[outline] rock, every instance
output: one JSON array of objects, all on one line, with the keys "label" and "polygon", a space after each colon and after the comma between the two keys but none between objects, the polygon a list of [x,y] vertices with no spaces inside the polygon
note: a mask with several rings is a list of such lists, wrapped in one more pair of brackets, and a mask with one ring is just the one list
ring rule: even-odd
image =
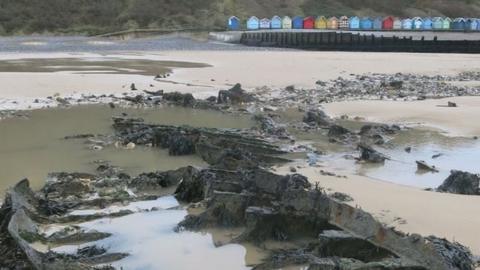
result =
[{"label": "rock", "polygon": [[331,119],[321,110],[314,109],[312,110],[308,110],[305,114],[302,121],[310,125],[316,125],[322,127],[327,127],[331,125],[332,123]]},{"label": "rock", "polygon": [[450,107],[457,107],[457,104],[455,102],[451,102],[449,100],[447,106]]},{"label": "rock", "polygon": [[432,159],[435,159],[444,155],[443,153],[440,153],[432,155]]},{"label": "rock", "polygon": [[354,200],[350,195],[340,192],[335,192],[329,195],[331,196],[331,197],[343,202],[350,202]]},{"label": "rock", "polygon": [[130,86],[130,90],[133,91],[134,91],[138,90],[133,82]]},{"label": "rock", "polygon": [[396,89],[401,89],[403,86],[403,81],[397,80],[393,80],[395,81],[390,81],[389,84],[390,87]]},{"label": "rock", "polygon": [[289,171],[293,173],[297,172],[297,170],[294,166],[290,166],[289,169]]},{"label": "rock", "polygon": [[213,96],[211,96],[206,99],[208,102],[214,103],[217,102],[217,97]]},{"label": "rock", "polygon": [[238,104],[251,102],[255,101],[255,99],[252,94],[247,93],[246,91],[242,89],[240,84],[237,83],[235,86],[228,90],[220,90],[218,94],[217,103],[222,104]]},{"label": "rock", "polygon": [[185,107],[192,107],[195,105],[196,101],[192,94],[188,93],[183,94],[178,92],[171,92],[169,93],[164,93],[163,95],[163,99],[167,101],[171,102],[177,105]]},{"label": "rock", "polygon": [[407,147],[404,149],[406,151],[404,152],[411,153],[412,149],[412,147]]},{"label": "rock", "polygon": [[111,109],[114,109],[116,107],[114,103],[113,102],[109,102],[108,104]]},{"label": "rock", "polygon": [[358,147],[360,149],[361,153],[359,159],[360,160],[375,163],[383,163],[388,157],[374,149],[372,147],[365,144],[359,144]]},{"label": "rock", "polygon": [[480,177],[478,174],[474,174],[467,172],[452,170],[450,176],[436,189],[440,192],[445,192],[458,194],[469,195],[480,195]]},{"label": "rock", "polygon": [[437,168],[435,166],[427,164],[425,161],[416,161],[417,166],[417,170],[418,170],[422,171],[439,172]]},{"label": "rock", "polygon": [[257,114],[255,115],[254,115],[253,119],[260,124],[260,129],[266,134],[282,139],[290,139],[290,136],[287,131],[284,125],[281,125],[276,122],[270,115],[262,114]]},{"label": "rock", "polygon": [[343,140],[348,137],[348,136],[354,134],[350,130],[339,125],[334,124],[330,126],[328,134],[328,137],[337,139],[338,138],[341,140]]}]

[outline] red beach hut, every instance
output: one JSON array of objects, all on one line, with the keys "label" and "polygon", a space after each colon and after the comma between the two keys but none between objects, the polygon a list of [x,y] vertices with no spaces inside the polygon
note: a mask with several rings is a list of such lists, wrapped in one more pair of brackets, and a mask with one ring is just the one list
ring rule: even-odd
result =
[{"label": "red beach hut", "polygon": [[394,22],[394,18],[390,16],[389,16],[385,18],[384,17],[382,24],[382,29],[388,30],[392,30],[393,28]]},{"label": "red beach hut", "polygon": [[303,23],[303,29],[313,29],[314,27],[315,22],[315,18],[311,16],[304,18]]}]

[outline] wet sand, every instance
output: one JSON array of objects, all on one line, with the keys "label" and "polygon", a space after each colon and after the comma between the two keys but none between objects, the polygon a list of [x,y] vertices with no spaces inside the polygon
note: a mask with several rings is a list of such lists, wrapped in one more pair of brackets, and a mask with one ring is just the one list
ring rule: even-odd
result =
[{"label": "wet sand", "polygon": [[[323,105],[327,113],[334,116],[348,115],[353,117],[357,116],[365,118],[370,121],[405,124],[422,125],[448,132],[448,134],[456,136],[480,136],[480,124],[478,124],[478,118],[480,115],[480,97],[452,97],[454,98],[437,99],[433,99],[421,101],[406,102],[390,101],[357,101],[337,102]],[[445,106],[449,100],[450,101],[457,103],[458,107],[450,108]]]},{"label": "wet sand", "polygon": [[404,72],[430,75],[443,74],[455,74],[462,71],[480,70],[480,55],[442,54],[376,53],[283,51],[164,51],[166,52],[132,53],[102,54],[86,53],[69,54],[65,53],[9,54],[0,54],[0,60],[7,60],[27,58],[104,58],[108,60],[112,58],[125,59],[147,59],[151,61],[177,61],[213,65],[209,67],[189,69],[179,68],[173,70],[172,76],[162,81],[155,81],[153,76],[147,76],[128,74],[81,74],[65,71],[53,73],[11,72],[0,73],[1,82],[0,99],[40,98],[57,93],[68,95],[75,93],[93,94],[120,93],[127,91],[130,83],[135,83],[139,89],[157,88],[172,91],[191,92],[197,97],[207,97],[238,82],[248,89],[253,90],[258,87],[266,86],[274,88],[294,85],[298,87],[313,88],[317,80],[326,80],[351,74]]},{"label": "wet sand", "polygon": [[[469,196],[425,191],[418,188],[404,186],[380,181],[357,175],[347,175],[348,179],[320,175],[319,169],[328,170],[328,168],[319,168],[307,167],[298,169],[298,173],[307,176],[311,182],[317,182],[330,193],[335,191],[347,193],[355,200],[349,204],[357,206],[372,214],[381,221],[407,233],[416,233],[426,236],[433,234],[440,237],[444,237],[451,241],[457,241],[471,248],[473,254],[480,254],[480,239],[477,234],[480,227],[480,219],[477,215],[480,211],[480,196]],[[276,173],[289,173],[289,166],[279,167]]]}]

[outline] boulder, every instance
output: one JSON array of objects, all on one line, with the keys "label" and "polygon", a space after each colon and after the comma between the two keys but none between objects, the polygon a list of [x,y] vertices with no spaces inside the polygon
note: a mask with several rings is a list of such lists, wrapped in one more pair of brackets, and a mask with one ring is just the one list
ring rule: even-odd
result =
[{"label": "boulder", "polygon": [[381,153],[376,150],[370,146],[365,144],[359,144],[358,147],[359,148],[361,153],[360,154],[359,160],[374,163],[383,163],[388,157]]},{"label": "boulder", "polygon": [[436,190],[440,192],[445,192],[458,194],[469,195],[480,195],[480,177],[478,174],[474,174],[467,172],[452,170],[450,175]]}]

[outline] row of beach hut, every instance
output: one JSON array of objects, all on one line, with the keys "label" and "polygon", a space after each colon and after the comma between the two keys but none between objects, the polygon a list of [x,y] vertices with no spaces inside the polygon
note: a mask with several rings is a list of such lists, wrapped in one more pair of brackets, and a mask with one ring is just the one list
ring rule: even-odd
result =
[{"label": "row of beach hut", "polygon": [[[270,19],[266,18],[260,19],[253,16],[246,21],[246,30],[271,29],[334,29],[357,30],[446,30],[469,31],[480,31],[480,19],[474,18],[456,18],[454,19],[438,17],[430,18],[422,18],[418,17],[402,19],[390,16],[373,18],[367,17],[362,18],[355,16],[351,17],[343,16],[339,18],[333,17],[327,18],[323,16],[316,17],[312,16],[304,17],[298,16],[291,18],[287,16],[283,17],[275,16]],[[243,29],[242,24],[239,18],[233,16],[228,19],[228,30],[239,30]]]}]

